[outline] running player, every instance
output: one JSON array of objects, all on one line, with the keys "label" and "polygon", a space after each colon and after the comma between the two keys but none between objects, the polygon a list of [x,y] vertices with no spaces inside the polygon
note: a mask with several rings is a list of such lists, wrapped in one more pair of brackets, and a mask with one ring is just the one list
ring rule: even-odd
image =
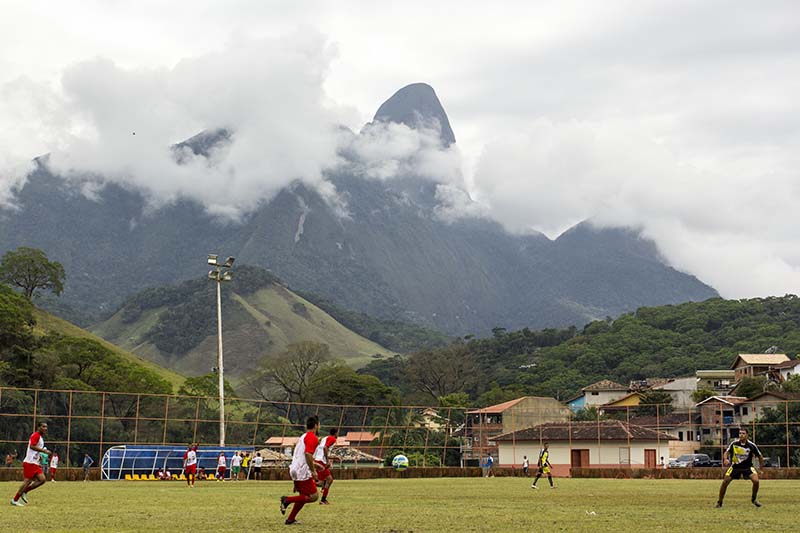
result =
[{"label": "running player", "polygon": [[549,461],[549,443],[544,441],[543,448],[540,452],[538,460],[538,469],[537,474],[531,486],[534,489],[538,489],[536,484],[542,475],[547,475],[549,483],[551,488],[555,488],[553,482],[551,471],[551,465]]},{"label": "running player", "polygon": [[758,448],[752,441],[748,440],[748,431],[742,427],[739,431],[739,439],[731,442],[724,455],[724,466],[730,465],[725,474],[719,493],[719,497],[715,507],[721,509],[728,485],[734,479],[750,479],[752,483],[752,489],[751,502],[757,507],[762,507],[757,498],[759,487],[759,481],[758,474],[752,463],[754,456],[759,458],[759,463],[763,465],[763,457]]},{"label": "running player", "polygon": [[44,438],[47,434],[48,426],[46,422],[40,422],[36,431],[29,438],[26,455],[23,461],[23,470],[24,480],[16,494],[10,503],[16,506],[23,506],[28,503],[27,494],[45,483],[46,479],[40,465],[40,454],[46,454],[50,452],[45,447]]},{"label": "running player", "polygon": [[50,482],[56,482],[56,475],[59,463],[60,458],[57,452],[53,451],[50,461]]},{"label": "running player", "polygon": [[290,475],[294,482],[295,490],[301,494],[294,496],[281,496],[280,501],[280,512],[285,514],[289,504],[293,504],[291,513],[285,521],[286,525],[297,524],[296,516],[306,503],[314,503],[318,497],[316,482],[318,478],[313,454],[316,450],[319,443],[317,435],[319,428],[319,421],[316,416],[312,416],[307,419],[306,424],[307,431],[299,439],[294,450],[292,462],[290,466]]},{"label": "running player", "polygon": [[322,484],[322,497],[320,501],[320,505],[328,505],[327,495],[333,482],[332,474],[330,468],[332,458],[329,454],[329,450],[336,443],[338,430],[337,428],[331,428],[328,436],[321,440],[315,451],[314,456],[315,463],[319,465],[318,478]]},{"label": "running player", "polygon": [[188,446],[183,458],[183,462],[184,472],[188,486],[194,488],[196,476],[197,462],[197,445],[194,443]]}]

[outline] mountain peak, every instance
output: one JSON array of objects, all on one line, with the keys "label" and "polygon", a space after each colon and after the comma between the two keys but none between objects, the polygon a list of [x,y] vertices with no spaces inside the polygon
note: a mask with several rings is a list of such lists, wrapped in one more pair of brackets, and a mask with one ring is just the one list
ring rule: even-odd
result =
[{"label": "mountain peak", "polygon": [[440,129],[440,136],[443,145],[447,147],[456,142],[455,137],[446,114],[434,90],[430,85],[423,83],[413,83],[400,89],[380,106],[374,117],[373,121],[391,122],[402,123],[414,129],[421,124],[425,124],[434,120],[438,122]]}]

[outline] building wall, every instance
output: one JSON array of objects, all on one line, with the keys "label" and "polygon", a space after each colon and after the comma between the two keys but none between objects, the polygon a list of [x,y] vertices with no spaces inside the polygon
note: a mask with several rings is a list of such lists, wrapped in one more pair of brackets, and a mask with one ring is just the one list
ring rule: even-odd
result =
[{"label": "building wall", "polygon": [[572,412],[565,406],[553,398],[541,398],[529,397],[508,409],[503,413],[502,420],[502,433],[508,433],[519,430],[550,422],[566,422],[570,419]]},{"label": "building wall", "polygon": [[585,408],[585,396],[581,396],[569,402],[568,405],[571,410],[575,412]]},{"label": "building wall", "polygon": [[[571,465],[571,450],[584,449],[589,449],[589,467],[627,466],[626,462],[621,462],[620,453],[621,448],[627,454],[628,446],[626,441],[614,441],[602,442],[598,445],[597,441],[575,441],[571,443],[562,441],[549,441],[550,462],[555,476],[568,476]],[[527,455],[531,465],[534,470],[541,448],[538,442],[520,441],[515,443],[503,441],[499,443],[499,465],[521,467],[523,456]],[[632,442],[630,446],[630,466],[634,468],[643,468],[645,463],[645,449],[656,449],[656,464],[662,456],[666,459],[670,452],[670,441],[666,441]]]},{"label": "building wall", "polygon": [[586,407],[603,405],[619,399],[628,394],[628,392],[624,390],[620,390],[616,391],[585,391],[585,405]]},{"label": "building wall", "polygon": [[783,381],[788,380],[791,375],[800,375],[800,365],[797,365],[791,368],[781,369],[780,374]]}]

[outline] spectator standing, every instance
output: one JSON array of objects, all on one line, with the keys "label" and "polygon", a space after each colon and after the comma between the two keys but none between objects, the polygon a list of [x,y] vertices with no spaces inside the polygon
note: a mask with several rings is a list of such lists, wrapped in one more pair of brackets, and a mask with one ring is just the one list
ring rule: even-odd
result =
[{"label": "spectator standing", "polygon": [[86,483],[89,479],[90,468],[94,463],[94,461],[89,454],[90,453],[85,453],[83,464],[84,480]]},{"label": "spectator standing", "polygon": [[252,460],[253,477],[257,480],[261,480],[263,459],[259,451]]},{"label": "spectator standing", "polygon": [[219,453],[218,460],[217,471],[216,473],[217,481],[224,481],[225,475],[227,468],[227,461],[223,451]]},{"label": "spectator standing", "polygon": [[231,460],[231,477],[232,481],[238,481],[239,476],[241,469],[242,459],[241,452],[237,451],[234,454]]}]

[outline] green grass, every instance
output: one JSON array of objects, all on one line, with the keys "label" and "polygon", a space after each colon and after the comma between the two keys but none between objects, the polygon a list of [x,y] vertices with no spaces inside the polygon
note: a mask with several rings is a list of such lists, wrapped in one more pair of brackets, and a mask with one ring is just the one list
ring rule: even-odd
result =
[{"label": "green grass", "polygon": [[[749,503],[750,482],[736,480],[729,488],[724,509],[713,509],[719,482],[703,480],[631,480],[559,479],[557,490],[550,490],[542,479],[540,491],[530,490],[530,480],[518,478],[455,478],[447,479],[396,479],[337,481],[330,491],[331,506],[307,505],[298,516],[304,531],[369,531],[571,531],[797,531],[796,515],[800,481],[763,481],[759,498],[765,507],[757,509]],[[64,482],[46,485],[30,494],[30,505],[21,509],[7,504],[18,484],[0,483],[5,500],[0,508],[0,531],[279,531],[285,529],[278,508],[278,497],[291,491],[290,482],[200,482],[193,491],[180,482]]]}]

